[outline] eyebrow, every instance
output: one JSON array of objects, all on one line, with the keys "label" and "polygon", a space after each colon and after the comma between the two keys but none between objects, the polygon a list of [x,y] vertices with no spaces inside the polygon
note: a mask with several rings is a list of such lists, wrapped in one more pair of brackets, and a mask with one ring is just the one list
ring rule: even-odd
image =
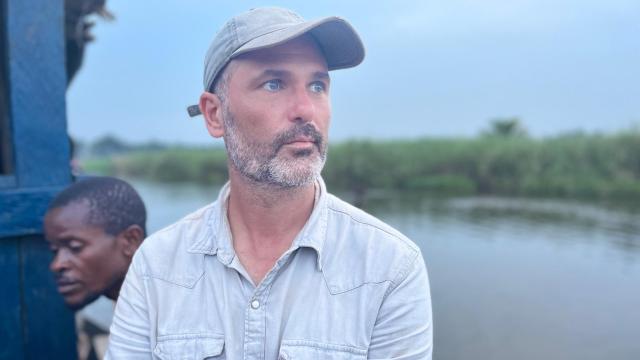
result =
[{"label": "eyebrow", "polygon": [[[290,76],[290,71],[271,69],[265,69],[257,78],[271,77],[284,78]],[[329,72],[323,71],[318,71],[313,73],[313,78],[316,79],[326,80],[330,80]]]},{"label": "eyebrow", "polygon": [[319,79],[325,80],[329,81],[330,79],[329,73],[325,71],[317,71],[319,72],[314,72],[314,78]]},{"label": "eyebrow", "polygon": [[62,238],[58,238],[50,240],[48,239],[44,239],[51,244],[55,243],[56,244],[66,246],[71,242],[74,241],[78,241],[86,244],[86,240],[78,237],[73,234],[70,234]]},{"label": "eyebrow", "polygon": [[268,70],[264,70],[259,76],[260,78],[265,77],[278,77],[278,78],[282,77],[286,77],[288,74],[288,72],[286,71],[281,70],[267,69]]}]

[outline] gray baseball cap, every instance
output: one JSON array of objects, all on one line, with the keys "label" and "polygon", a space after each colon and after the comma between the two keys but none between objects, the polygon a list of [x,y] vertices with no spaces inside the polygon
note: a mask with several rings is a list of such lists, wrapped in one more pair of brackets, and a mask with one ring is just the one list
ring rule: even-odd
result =
[{"label": "gray baseball cap", "polygon": [[[333,70],[353,67],[363,62],[365,51],[362,42],[353,27],[344,19],[333,16],[307,21],[293,11],[287,9],[274,7],[252,9],[236,16],[227,22],[214,38],[205,57],[203,84],[205,90],[211,91],[217,77],[231,59],[247,52],[279,45],[307,33],[314,37],[325,57],[329,70]],[[187,107],[190,116],[195,116],[201,114],[198,104]]]}]

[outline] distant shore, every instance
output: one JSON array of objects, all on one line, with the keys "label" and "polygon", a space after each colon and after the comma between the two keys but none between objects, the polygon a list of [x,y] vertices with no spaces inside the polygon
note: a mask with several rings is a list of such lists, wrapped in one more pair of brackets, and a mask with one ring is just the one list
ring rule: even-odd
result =
[{"label": "distant shore", "polygon": [[[489,194],[493,195],[573,198],[622,199],[627,200],[640,199],[640,131],[628,131],[615,134],[569,134],[535,140],[524,136],[481,136],[474,138],[433,138],[386,141],[352,140],[331,145],[323,176],[329,187],[336,190],[353,192],[357,196],[364,196],[371,191],[388,190],[396,192],[456,195]],[[114,155],[82,159],[82,165],[87,172],[144,179],[161,182],[193,182],[205,184],[222,184],[227,178],[226,154],[223,148],[168,147],[153,149],[127,151]]]}]

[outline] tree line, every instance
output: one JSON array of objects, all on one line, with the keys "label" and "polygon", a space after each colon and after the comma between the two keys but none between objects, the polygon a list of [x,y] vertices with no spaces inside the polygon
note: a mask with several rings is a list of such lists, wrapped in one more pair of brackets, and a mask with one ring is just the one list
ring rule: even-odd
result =
[{"label": "tree line", "polygon": [[[538,139],[530,138],[518,126],[512,127],[506,126],[506,132],[489,131],[475,138],[425,138],[409,140],[352,140],[330,145],[323,177],[331,189],[353,192],[356,196],[365,196],[372,191],[393,191],[450,195],[489,194],[511,196],[548,196],[552,197],[640,199],[640,131],[630,130],[614,134],[590,134],[576,133]],[[134,177],[163,182],[196,182],[206,184],[220,184],[227,180],[226,152],[220,147],[194,148],[173,146],[122,152],[115,155],[88,158],[83,161],[87,171],[119,176]]]}]

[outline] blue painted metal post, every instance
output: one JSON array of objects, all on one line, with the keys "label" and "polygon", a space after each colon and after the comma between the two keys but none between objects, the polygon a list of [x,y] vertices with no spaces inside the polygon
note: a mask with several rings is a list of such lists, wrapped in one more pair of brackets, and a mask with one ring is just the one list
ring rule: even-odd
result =
[{"label": "blue painted metal post", "polygon": [[5,90],[11,142],[11,173],[0,175],[0,276],[3,286],[0,304],[0,359],[76,359],[74,323],[72,313],[65,307],[57,291],[48,267],[51,256],[42,235],[42,219],[47,205],[54,194],[70,183],[69,146],[66,129],[65,106],[66,79],[64,57],[64,0],[0,0],[2,18],[0,24],[5,45],[0,54],[5,65]]}]

